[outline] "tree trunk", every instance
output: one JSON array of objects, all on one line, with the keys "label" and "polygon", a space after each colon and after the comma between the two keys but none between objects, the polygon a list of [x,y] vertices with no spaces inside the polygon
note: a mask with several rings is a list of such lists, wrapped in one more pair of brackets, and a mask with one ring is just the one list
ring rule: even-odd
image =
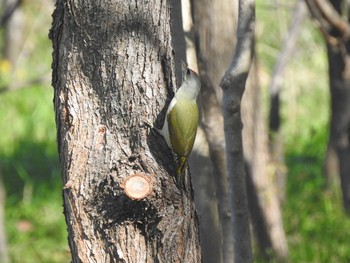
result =
[{"label": "tree trunk", "polygon": [[[14,0],[5,0],[5,9],[9,11],[9,16],[6,22],[5,33],[5,45],[4,49],[5,57],[8,61],[11,67],[11,71],[13,74],[16,70],[18,57],[23,46],[23,38],[25,21],[23,12],[20,5],[21,5],[22,1]],[[16,79],[16,76],[13,77]]]},{"label": "tree trunk", "polygon": [[[233,262],[233,243],[231,219],[227,181],[225,147],[224,137],[222,133],[223,122],[220,104],[217,97],[221,98],[221,92],[217,91],[219,78],[225,70],[232,54],[232,49],[235,45],[236,39],[232,36],[236,35],[237,2],[223,0],[207,1],[194,1],[194,14],[199,63],[199,71],[202,81],[202,95],[205,131],[209,142],[210,153],[213,163],[213,177],[215,177],[222,232],[223,246],[223,256],[224,262]],[[265,254],[271,250],[279,258],[283,258],[287,255],[286,240],[284,233],[280,209],[277,202],[276,191],[273,185],[273,180],[268,172],[269,162],[269,154],[267,148],[267,132],[262,113],[261,98],[254,72],[247,84],[245,95],[242,100],[242,118],[244,125],[243,133],[244,153],[245,160],[249,167],[247,171],[249,176],[248,193],[251,197],[249,207],[255,223],[256,234],[258,245]],[[269,192],[269,199],[273,202],[265,202],[266,188]],[[276,236],[276,230],[281,232]],[[252,71],[255,72],[255,64]],[[265,234],[263,239],[261,233]]]},{"label": "tree trunk", "polygon": [[350,43],[349,39],[350,29],[350,11],[348,8],[345,13],[342,9],[346,6],[343,0],[320,1],[310,0],[305,0],[312,16],[316,19],[327,44],[329,71],[331,102],[331,110],[330,131],[325,162],[325,171],[328,182],[334,182],[333,175],[339,175],[343,197],[344,210],[350,214],[350,178],[349,174],[350,168],[350,77]]},{"label": "tree trunk", "polygon": [[[326,160],[326,166],[327,178],[331,178],[337,173],[340,177],[341,186],[343,198],[344,209],[350,214],[350,178],[349,174],[350,170],[350,73],[349,64],[344,64],[349,62],[349,53],[343,55],[340,47],[334,46],[327,44],[329,68],[331,101],[331,110],[330,131],[327,149]],[[350,41],[347,41],[347,50],[350,50]]]},{"label": "tree trunk", "polygon": [[[332,167],[335,170],[329,169],[327,178],[332,178],[331,174],[339,173],[340,177],[344,208],[346,212],[350,214],[350,129],[350,41],[346,38],[339,38],[335,46],[330,41],[327,45],[329,68],[331,103],[331,109],[330,132],[326,156],[330,158],[327,163],[331,163],[335,158],[336,164],[335,166],[327,165],[328,169]],[[332,0],[331,3],[339,15],[342,14],[341,9],[343,5],[342,0]],[[347,22],[349,28],[350,13],[348,13]],[[334,34],[336,32],[330,32]]]},{"label": "tree trunk", "polygon": [[[203,263],[212,263],[210,262],[222,263],[222,249],[221,226],[219,216],[217,197],[215,190],[215,178],[212,173],[213,169],[213,163],[210,158],[208,141],[205,135],[206,125],[202,123],[203,119],[203,114],[201,114],[200,122],[195,142],[189,162],[193,176],[193,181],[195,193],[195,201],[199,217],[200,237],[202,252],[202,257]],[[192,12],[193,8],[191,4],[190,0],[181,0],[182,9],[183,27],[185,35],[186,47],[186,54],[188,67],[198,72],[197,56],[196,52]],[[198,100],[201,107],[201,113],[208,107],[207,101],[203,100],[203,95]],[[201,77],[201,94],[205,93],[205,79]],[[232,249],[232,243],[230,244]]]},{"label": "tree trunk", "polygon": [[5,217],[4,213],[5,207],[6,194],[2,178],[1,170],[1,166],[0,169],[0,262],[4,263],[8,263],[9,261],[7,245],[6,231],[5,224]]},{"label": "tree trunk", "polygon": [[284,38],[282,48],[278,56],[274,66],[271,82],[269,89],[270,100],[269,123],[269,140],[271,160],[272,166],[274,170],[275,180],[277,188],[278,197],[281,205],[284,203],[286,196],[287,170],[285,165],[284,154],[284,145],[282,135],[280,129],[281,118],[280,113],[280,100],[281,88],[284,77],[284,74],[289,61],[294,54],[295,50],[297,47],[297,41],[302,27],[302,23],[307,15],[307,11],[305,3],[303,0],[297,0],[293,9],[290,27]]},{"label": "tree trunk", "polygon": [[283,221],[274,179],[275,177],[269,168],[271,164],[268,148],[268,140],[266,123],[262,113],[262,103],[259,84],[258,83],[255,62],[252,66],[245,91],[245,95],[242,101],[242,117],[244,125],[243,134],[243,142],[247,172],[247,184],[250,212],[258,246],[264,258],[268,259],[273,257],[282,262],[287,260],[288,256],[288,247],[283,225]]},{"label": "tree trunk", "polygon": [[255,18],[255,0],[239,0],[239,9],[237,33],[237,43],[233,57],[230,65],[222,79],[220,85],[223,91],[223,97],[222,104],[224,121],[225,141],[226,145],[227,171],[229,186],[229,191],[231,198],[231,208],[233,229],[234,251],[234,262],[253,262],[248,215],[248,206],[246,186],[246,177],[243,150],[243,142],[242,133],[243,125],[241,115],[241,103],[252,61],[254,48]]},{"label": "tree trunk", "polygon": [[199,127],[197,132],[196,141],[190,158],[190,162],[194,188],[196,208],[197,208],[200,231],[200,238],[202,253],[202,257],[203,263],[222,263],[221,223],[219,219],[219,215],[217,199],[215,192],[215,186],[212,172],[213,166],[209,156],[208,141],[207,143],[203,128]]},{"label": "tree trunk", "polygon": [[219,87],[220,78],[230,62],[234,45],[236,40],[234,36],[236,33],[237,1],[233,4],[228,0],[203,0],[199,1],[193,1],[193,7],[195,36],[199,66],[199,72],[202,82],[202,87],[201,96],[203,108],[203,126],[209,146],[209,151],[213,166],[210,176],[214,179],[218,204],[221,229],[223,262],[233,262],[233,241],[231,217],[226,168],[225,144],[223,126],[223,119],[220,101],[222,97],[222,93]]},{"label": "tree trunk", "polygon": [[175,84],[175,61],[171,27],[171,19],[179,1],[158,1],[142,2],[136,1],[78,1],[57,1],[51,33],[53,44],[53,83],[55,94],[54,100],[56,116],[58,146],[64,186],[63,192],[65,213],[73,262],[201,262],[197,221],[189,179],[184,190],[179,190],[175,184],[176,166],[172,154],[159,134],[151,131],[145,123],[154,123],[160,127]]}]

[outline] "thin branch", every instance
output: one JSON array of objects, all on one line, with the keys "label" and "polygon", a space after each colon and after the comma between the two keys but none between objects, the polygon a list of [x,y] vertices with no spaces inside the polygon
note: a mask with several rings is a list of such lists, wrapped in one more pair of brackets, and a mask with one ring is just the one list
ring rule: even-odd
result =
[{"label": "thin branch", "polygon": [[[336,37],[340,37],[344,39],[349,39],[350,35],[350,25],[341,16],[337,11],[330,3],[329,1],[323,0],[305,0],[305,1],[312,16],[318,24],[321,31],[324,35],[325,39],[330,43],[334,45],[334,41],[336,44]],[[337,32],[338,35],[335,35],[334,32]]]},{"label": "thin branch", "polygon": [[229,183],[231,197],[231,207],[233,226],[234,248],[234,262],[253,262],[252,248],[250,235],[248,211],[244,159],[243,154],[242,131],[243,127],[241,117],[241,100],[245,89],[245,85],[252,62],[254,43],[255,15],[255,0],[239,0],[239,11],[236,49],[231,63],[220,84],[223,90],[223,106],[224,124],[226,148],[227,162],[227,172]]},{"label": "thin branch", "polygon": [[324,18],[330,25],[333,28],[340,32],[344,38],[348,39],[350,35],[350,26],[341,16],[330,3],[329,1],[323,0],[315,0],[315,2],[317,6],[322,14]]},{"label": "thin branch", "polygon": [[280,108],[279,103],[279,97],[281,85],[286,67],[294,51],[296,46],[296,42],[300,31],[302,22],[306,16],[307,12],[304,0],[298,0],[295,5],[291,21],[292,23],[290,28],[283,42],[283,47],[278,57],[273,71],[271,83],[269,91],[270,91],[270,129],[273,131],[278,131],[280,126],[280,119],[279,112]]},{"label": "thin branch", "polygon": [[[239,14],[238,23],[237,40],[236,49],[231,63],[222,80],[220,85],[224,91],[232,86],[233,82],[233,78],[236,78],[242,75],[248,75],[249,71],[252,61],[254,44],[255,16],[255,4],[254,0],[239,0]],[[244,87],[241,91],[240,98],[243,94],[245,85],[240,85],[240,88]],[[241,80],[245,83],[247,76]]]},{"label": "thin branch", "polygon": [[17,8],[22,4],[22,0],[18,0],[16,1],[10,5],[4,7],[5,10],[4,11],[0,18],[0,27],[6,26],[5,25],[8,21]]},{"label": "thin branch", "polygon": [[344,63],[345,67],[342,74],[344,78],[350,78],[350,60],[347,49],[347,43],[350,38],[350,25],[347,20],[341,17],[340,5],[336,6],[325,0],[305,0],[307,4],[309,10],[312,16],[315,20],[319,28],[325,39],[328,44],[339,49],[341,55],[342,63]]}]

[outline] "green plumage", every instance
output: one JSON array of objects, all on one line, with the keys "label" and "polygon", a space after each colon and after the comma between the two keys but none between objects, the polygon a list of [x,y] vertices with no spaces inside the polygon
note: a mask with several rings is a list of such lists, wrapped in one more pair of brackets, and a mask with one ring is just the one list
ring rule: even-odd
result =
[{"label": "green plumage", "polygon": [[192,150],[196,135],[198,124],[198,106],[196,100],[197,96],[200,91],[201,84],[197,73],[190,69],[187,69],[185,77],[180,87],[176,92],[174,97],[171,101],[168,108],[162,130],[158,130],[165,140],[167,144],[172,150],[176,154],[178,163],[177,168],[176,183],[180,189],[186,188],[184,185],[184,178],[186,178],[185,169],[187,160]]},{"label": "green plumage", "polygon": [[198,107],[196,101],[184,98],[177,101],[175,107],[169,112],[168,116],[168,123],[172,123],[171,128],[169,128],[169,133],[172,149],[177,155],[179,160],[178,170],[178,174],[182,174],[186,162],[188,157],[192,150],[196,134],[198,123]]}]

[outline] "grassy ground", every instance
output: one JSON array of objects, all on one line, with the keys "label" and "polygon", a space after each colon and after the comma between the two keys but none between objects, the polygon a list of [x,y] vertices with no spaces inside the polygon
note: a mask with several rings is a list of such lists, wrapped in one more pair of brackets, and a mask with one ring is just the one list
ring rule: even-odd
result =
[{"label": "grassy ground", "polygon": [[322,262],[327,263],[350,262],[350,249],[348,240],[350,236],[350,218],[343,213],[341,197],[339,189],[325,190],[325,183],[322,173],[322,167],[324,147],[323,146],[326,141],[325,130],[320,128],[306,141],[300,143],[299,147],[290,144],[287,148],[287,164],[289,168],[287,191],[287,200],[284,210],[284,218],[286,234],[287,233],[290,252],[290,262],[311,262],[315,263]]},{"label": "grassy ground", "polygon": [[0,96],[0,126],[2,131],[0,141],[0,156],[2,172],[7,193],[6,206],[6,226],[10,251],[12,262],[24,263],[37,262],[69,262],[66,229],[62,210],[61,182],[55,138],[55,129],[52,99],[52,88],[48,86],[38,86],[18,91],[5,93]]},{"label": "grassy ground", "polygon": [[[332,191],[325,190],[322,172],[322,165],[327,137],[327,124],[329,115],[326,60],[321,37],[310,22],[305,22],[298,41],[298,46],[293,59],[287,69],[282,93],[283,109],[283,135],[285,139],[286,155],[288,170],[287,199],[282,212],[290,250],[290,262],[311,263],[350,262],[350,219],[343,213],[339,189]],[[0,93],[0,166],[7,192],[6,207],[6,226],[11,259],[15,263],[60,263],[69,262],[66,227],[63,214],[61,190],[62,186],[58,163],[58,159],[55,139],[56,135],[52,99],[54,90],[47,83],[12,92]],[[257,46],[263,78],[263,86],[266,87],[285,32],[288,28],[290,10],[292,6],[290,1],[279,1],[282,5],[278,7],[272,4],[277,1],[262,1],[258,2],[257,16],[258,20],[258,42]],[[49,71],[51,50],[47,35],[51,16],[47,14],[45,22],[33,22],[30,26],[42,29],[33,28],[27,32],[39,32],[25,49],[36,53],[18,69],[18,77],[23,79],[33,77]],[[6,84],[10,78],[7,73],[6,63],[0,63],[0,85]],[[35,14],[42,12],[42,1],[36,0],[29,11]]]}]

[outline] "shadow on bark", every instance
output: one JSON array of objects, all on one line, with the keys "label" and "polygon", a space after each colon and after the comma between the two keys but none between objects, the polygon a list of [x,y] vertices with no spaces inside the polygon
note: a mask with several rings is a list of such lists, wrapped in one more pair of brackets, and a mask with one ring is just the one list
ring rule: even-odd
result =
[{"label": "shadow on bark", "polygon": [[260,205],[259,204],[258,191],[254,185],[252,178],[251,169],[248,163],[246,163],[246,182],[248,201],[249,210],[250,214],[250,218],[253,226],[253,230],[255,234],[257,241],[260,255],[265,259],[263,260],[269,261],[273,259],[272,250],[272,245],[271,240],[267,231],[268,227],[264,219],[264,215]]}]

